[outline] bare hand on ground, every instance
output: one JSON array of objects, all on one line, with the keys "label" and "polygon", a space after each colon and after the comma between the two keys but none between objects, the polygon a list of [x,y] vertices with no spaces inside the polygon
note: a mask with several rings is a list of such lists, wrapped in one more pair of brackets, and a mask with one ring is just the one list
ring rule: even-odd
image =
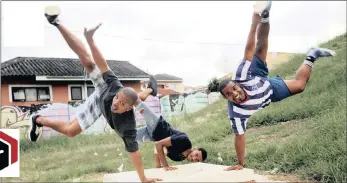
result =
[{"label": "bare hand on ground", "polygon": [[98,25],[92,28],[87,30],[86,26],[84,29],[84,34],[87,40],[89,40],[93,39],[93,36],[95,32],[102,24],[100,22]]},{"label": "bare hand on ground", "polygon": [[238,164],[239,165],[235,165],[224,169],[224,171],[238,170],[242,170],[244,167],[242,165]]},{"label": "bare hand on ground", "polygon": [[164,170],[167,171],[176,170],[177,168],[176,167],[172,167],[168,166],[169,167],[164,167]]},{"label": "bare hand on ground", "polygon": [[164,180],[163,179],[157,178],[145,178],[145,180],[141,182],[148,183],[150,183],[160,181]]}]

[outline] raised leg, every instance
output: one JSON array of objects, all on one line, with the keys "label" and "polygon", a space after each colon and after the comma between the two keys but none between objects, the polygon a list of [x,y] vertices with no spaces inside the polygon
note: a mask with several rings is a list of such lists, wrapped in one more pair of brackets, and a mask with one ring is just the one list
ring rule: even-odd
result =
[{"label": "raised leg", "polygon": [[334,56],[335,52],[331,50],[323,48],[314,48],[310,49],[304,62],[299,68],[296,74],[296,78],[293,80],[285,80],[285,82],[292,95],[294,95],[300,93],[304,91],[309,80],[311,74],[313,62],[314,63],[318,58],[323,57],[327,57]]}]

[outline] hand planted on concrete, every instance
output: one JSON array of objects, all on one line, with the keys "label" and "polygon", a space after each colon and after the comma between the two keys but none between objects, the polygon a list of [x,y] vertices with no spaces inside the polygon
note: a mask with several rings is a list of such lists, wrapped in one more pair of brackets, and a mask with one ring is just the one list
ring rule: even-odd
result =
[{"label": "hand planted on concrete", "polygon": [[146,183],[150,183],[160,181],[164,180],[163,179],[157,178],[144,178],[146,179],[141,182]]},{"label": "hand planted on concrete", "polygon": [[176,167],[172,167],[168,166],[163,168],[165,169],[163,170],[167,171],[176,170],[178,168]]},{"label": "hand planted on concrete", "polygon": [[243,182],[245,183],[256,183],[256,181],[254,180],[250,180],[248,181]]},{"label": "hand planted on concrete", "polygon": [[238,170],[242,170],[244,167],[242,165],[238,164],[239,165],[236,165],[229,167],[223,170],[225,171]]}]

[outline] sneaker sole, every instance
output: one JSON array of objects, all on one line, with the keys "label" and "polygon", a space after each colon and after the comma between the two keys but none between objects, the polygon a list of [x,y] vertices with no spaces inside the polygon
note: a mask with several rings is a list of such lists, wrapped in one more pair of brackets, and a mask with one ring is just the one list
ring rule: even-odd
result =
[{"label": "sneaker sole", "polygon": [[[32,119],[33,116],[30,116],[30,120],[31,124],[27,132],[27,138],[32,142],[36,142],[31,139],[31,135],[30,134],[33,128],[33,124]],[[38,137],[37,137],[36,141],[41,137],[42,133],[39,133]],[[36,127],[39,128],[41,127]]]},{"label": "sneaker sole", "polygon": [[[158,87],[156,79],[155,80],[154,76],[150,76],[150,81],[151,81],[153,85],[156,85],[154,86],[156,90],[156,94],[158,94]],[[153,93],[152,96],[154,96]]]},{"label": "sneaker sole", "polygon": [[268,6],[268,4],[271,2],[267,1],[256,1],[255,5],[254,6],[254,13],[260,13],[264,11]]},{"label": "sneaker sole", "polygon": [[336,52],[332,50],[326,48],[314,47],[310,47],[308,51],[307,52],[307,53],[312,50],[315,49],[317,49],[328,52],[333,56],[337,55],[336,54]]},{"label": "sneaker sole", "polygon": [[337,55],[336,54],[336,52],[332,50],[324,48],[318,48],[321,50],[325,51],[329,53],[333,56]]},{"label": "sneaker sole", "polygon": [[45,13],[46,14],[50,16],[57,15],[61,14],[59,13],[61,12],[59,7],[57,6],[47,6],[44,11]]},{"label": "sneaker sole", "polygon": [[36,142],[39,138],[40,140],[40,138],[42,135],[42,133],[39,133],[38,137],[37,137],[36,141],[33,141],[31,138],[30,133],[32,129],[32,126],[31,126],[27,133],[27,138],[32,142]]},{"label": "sneaker sole", "polygon": [[30,126],[27,132],[27,137],[31,142],[35,142],[31,139],[31,134],[30,136],[32,129],[33,131],[33,126],[34,126],[32,121],[32,117],[34,116],[30,116]]}]

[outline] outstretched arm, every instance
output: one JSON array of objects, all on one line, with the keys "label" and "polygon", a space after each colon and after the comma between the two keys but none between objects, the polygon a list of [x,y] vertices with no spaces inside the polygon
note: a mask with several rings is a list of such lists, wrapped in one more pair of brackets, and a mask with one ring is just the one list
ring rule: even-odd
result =
[{"label": "outstretched arm", "polygon": [[235,136],[235,143],[234,143],[237,156],[238,160],[238,164],[237,165],[226,168],[225,170],[229,171],[230,170],[238,170],[243,169],[243,168],[245,164],[245,150],[246,146],[245,129],[242,127],[246,127],[246,126],[248,119],[249,118],[242,118],[236,117],[237,113],[235,114],[233,109],[233,105],[229,100],[228,102],[228,110],[229,118],[232,123],[232,129],[234,130]]},{"label": "outstretched arm", "polygon": [[144,170],[142,162],[141,155],[140,151],[138,151],[130,153],[131,159],[133,163],[134,167],[135,167],[139,177],[142,182],[146,179],[144,172]]},{"label": "outstretched arm", "polygon": [[93,36],[95,32],[101,25],[102,24],[99,24],[93,28],[88,30],[85,27],[84,32],[84,34],[88,44],[91,50],[93,58],[97,66],[100,70],[102,73],[106,72],[110,70],[106,61],[102,54],[96,45],[94,41]]},{"label": "outstretched arm", "polygon": [[144,173],[144,169],[141,157],[141,155],[140,151],[138,151],[130,153],[131,159],[133,163],[133,164],[135,167],[139,177],[142,183],[143,182],[151,182],[162,181],[162,179],[156,178],[147,178]]},{"label": "outstretched arm", "polygon": [[239,170],[244,168],[245,164],[245,159],[244,157],[245,153],[245,149],[246,143],[245,134],[241,134],[243,135],[239,135],[235,136],[235,148],[237,155],[238,160],[238,164],[233,166],[228,167],[225,169],[223,169],[227,171],[234,170]]},{"label": "outstretched arm", "polygon": [[133,122],[134,128],[132,128],[124,130],[123,136],[122,139],[124,142],[125,147],[126,151],[130,153],[131,159],[134,166],[137,172],[139,177],[142,182],[154,182],[159,181],[162,179],[154,178],[147,178],[144,173],[144,169],[141,157],[141,154],[139,150],[138,143],[136,140],[137,132],[137,131],[135,128],[135,121],[131,121],[136,119],[133,119],[125,122],[131,123],[129,122]]}]

